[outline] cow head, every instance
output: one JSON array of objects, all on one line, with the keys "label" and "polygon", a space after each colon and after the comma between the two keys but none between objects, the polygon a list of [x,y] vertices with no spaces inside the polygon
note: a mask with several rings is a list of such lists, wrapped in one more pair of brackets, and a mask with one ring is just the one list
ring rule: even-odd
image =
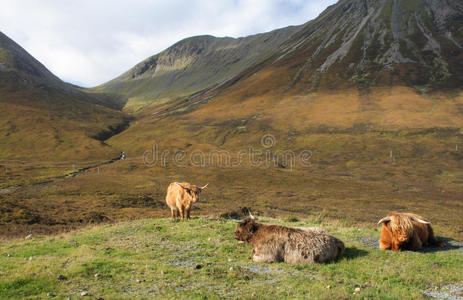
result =
[{"label": "cow head", "polygon": [[204,187],[200,187],[193,185],[183,185],[179,183],[175,183],[179,186],[184,189],[189,196],[192,203],[199,201],[201,191],[207,187],[208,185],[207,183]]},{"label": "cow head", "polygon": [[257,231],[258,227],[258,223],[256,223],[254,217],[250,217],[238,223],[236,228],[234,232],[234,238],[237,240],[243,241],[249,243],[254,233]]},{"label": "cow head", "polygon": [[414,233],[414,226],[412,222],[416,222],[424,224],[431,224],[428,222],[411,215],[403,213],[391,213],[386,217],[380,220],[377,225],[383,224],[391,233],[393,240],[392,242],[397,244],[398,248],[400,248],[408,243],[412,237]]}]

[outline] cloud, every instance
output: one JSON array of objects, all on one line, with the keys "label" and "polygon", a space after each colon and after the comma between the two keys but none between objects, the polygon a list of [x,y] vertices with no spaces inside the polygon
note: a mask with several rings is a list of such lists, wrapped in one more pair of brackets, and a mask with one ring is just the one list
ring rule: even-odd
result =
[{"label": "cloud", "polygon": [[94,86],[112,79],[124,72],[140,61],[163,50],[181,39],[192,36],[206,34],[237,37],[264,32],[291,25],[299,25],[312,19],[337,0],[223,0],[219,1],[201,0],[133,0],[129,1],[123,0],[102,1],[86,0],[72,1],[50,0],[37,1],[31,0],[0,0],[0,14],[0,30],[17,42],[58,76],[64,80],[86,86]]}]

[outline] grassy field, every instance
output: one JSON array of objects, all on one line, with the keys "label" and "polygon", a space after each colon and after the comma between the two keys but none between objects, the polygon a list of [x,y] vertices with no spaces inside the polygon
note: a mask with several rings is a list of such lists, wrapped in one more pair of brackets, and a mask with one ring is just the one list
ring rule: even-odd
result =
[{"label": "grassy field", "polygon": [[339,222],[328,221],[319,216],[303,220],[293,217],[283,220],[264,218],[259,221],[266,223],[276,223],[291,226],[322,226],[346,243],[347,248],[344,256],[335,263],[311,265],[291,265],[283,263],[252,263],[250,247],[233,239],[234,222],[229,220],[194,217],[191,221],[173,223],[167,219],[148,219],[89,227],[81,230],[54,236],[34,236],[27,238],[4,240],[0,245],[0,298],[44,298],[50,295],[60,298],[78,299],[83,294],[93,298],[116,299],[168,298],[187,299],[251,298],[256,299],[297,298],[317,298],[332,299],[336,298],[385,299],[421,299],[424,292],[443,292],[447,284],[459,284],[462,279],[463,259],[462,244],[442,250],[430,249],[426,251],[394,253],[377,249],[379,233],[376,229],[359,229],[355,227],[345,227]]}]

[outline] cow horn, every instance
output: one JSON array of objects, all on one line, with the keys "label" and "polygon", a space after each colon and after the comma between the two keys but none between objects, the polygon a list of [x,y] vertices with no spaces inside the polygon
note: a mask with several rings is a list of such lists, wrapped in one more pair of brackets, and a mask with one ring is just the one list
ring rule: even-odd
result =
[{"label": "cow horn", "polygon": [[379,225],[384,222],[391,221],[391,217],[389,216],[382,218],[377,224]]},{"label": "cow horn", "polygon": [[254,220],[255,220],[255,218],[252,214],[250,210],[249,209],[249,214],[251,219]]},{"label": "cow horn", "polygon": [[206,184],[206,185],[200,188],[201,190],[206,188],[207,187],[209,183]]},{"label": "cow horn", "polygon": [[430,222],[425,221],[415,217],[411,216],[411,219],[414,221],[424,224],[430,224]]}]

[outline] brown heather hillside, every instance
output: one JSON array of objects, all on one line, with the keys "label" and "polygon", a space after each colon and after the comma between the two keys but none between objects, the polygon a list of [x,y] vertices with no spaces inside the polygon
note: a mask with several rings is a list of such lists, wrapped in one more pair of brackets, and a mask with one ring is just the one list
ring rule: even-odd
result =
[{"label": "brown heather hillside", "polygon": [[23,181],[30,177],[62,174],[64,170],[53,169],[54,164],[66,164],[67,169],[71,169],[74,161],[103,161],[119,156],[120,152],[106,145],[102,140],[127,126],[129,118],[119,111],[114,109],[118,106],[110,101],[107,96],[87,93],[79,88],[63,82],[55,76],[17,44],[0,32],[0,164],[10,166],[9,173],[0,175],[1,182],[5,184],[9,182]]},{"label": "brown heather hillside", "polygon": [[[461,92],[463,54],[463,10],[460,1],[401,0],[382,0],[376,1],[342,0],[331,6],[316,19],[303,25],[240,39],[216,39],[212,37],[196,37],[182,41],[163,52],[148,59],[114,80],[92,90],[117,95],[119,103],[125,103],[124,109],[136,118],[127,129],[105,141],[111,148],[126,151],[125,160],[83,171],[70,177],[40,180],[12,167],[2,186],[0,232],[6,235],[24,234],[32,231],[49,232],[82,226],[89,223],[169,215],[164,202],[166,186],[173,181],[186,181],[196,184],[211,183],[192,214],[217,215],[247,207],[264,215],[310,217],[318,219],[334,218],[346,224],[374,229],[378,220],[391,210],[415,212],[430,219],[439,235],[462,239],[463,186],[463,96]],[[211,158],[218,150],[235,160],[241,152],[251,149],[259,151],[260,163],[252,165],[247,154],[237,165],[228,165]],[[282,151],[293,151],[296,160],[271,160]],[[262,143],[262,137],[270,135],[270,144]],[[23,186],[10,185],[12,177]],[[156,162],[153,156],[153,144],[158,154]],[[303,153],[308,154],[303,164],[300,157]],[[70,172],[68,163],[63,169]]]}]

